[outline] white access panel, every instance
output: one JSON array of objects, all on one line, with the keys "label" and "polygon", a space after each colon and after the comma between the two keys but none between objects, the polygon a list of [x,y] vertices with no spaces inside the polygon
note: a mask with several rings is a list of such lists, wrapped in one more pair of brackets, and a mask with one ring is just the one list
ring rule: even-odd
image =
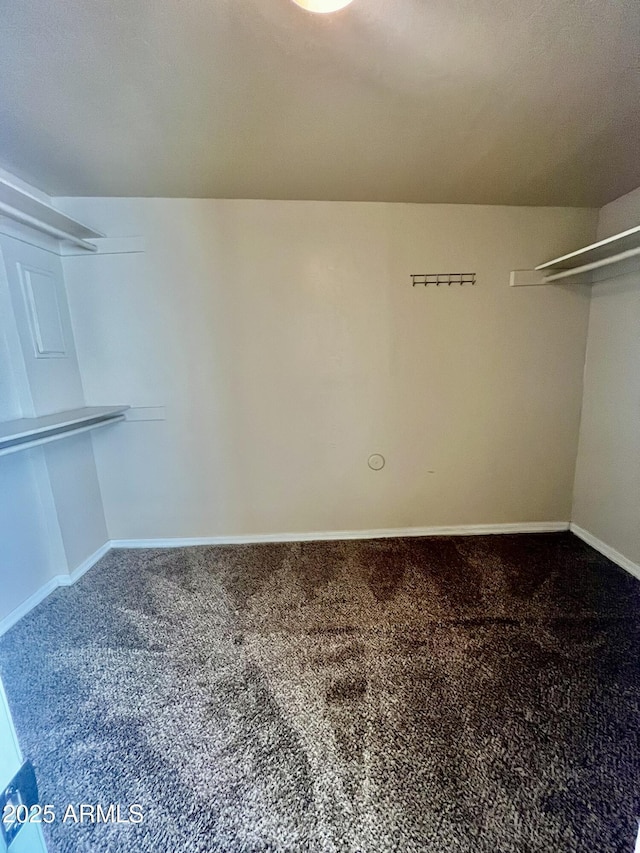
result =
[{"label": "white access panel", "polygon": [[36,358],[62,358],[67,356],[58,294],[57,278],[49,271],[18,263],[17,266],[27,309],[34,350]]}]

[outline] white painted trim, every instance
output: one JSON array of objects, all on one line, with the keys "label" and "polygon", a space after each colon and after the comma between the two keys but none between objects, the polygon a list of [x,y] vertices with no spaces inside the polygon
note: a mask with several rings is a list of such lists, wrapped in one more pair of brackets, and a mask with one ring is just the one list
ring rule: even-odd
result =
[{"label": "white painted trim", "polygon": [[[23,756],[15,729],[3,683],[0,679],[0,721],[1,735],[7,739],[7,744],[3,743],[4,750],[8,745],[14,755],[16,764],[14,774],[23,762]],[[9,780],[0,778],[0,786],[5,786]]]},{"label": "white painted trim", "polygon": [[[129,237],[112,237],[90,238],[90,242],[95,248],[94,255],[145,253],[145,247],[144,238],[137,236]],[[92,257],[91,253],[84,251],[79,251],[75,246],[67,246],[60,244],[60,255],[63,257]]]},{"label": "white painted trim", "polygon": [[[640,225],[636,225],[628,229],[566,254],[536,266],[535,270],[552,269],[569,269],[565,264],[568,261],[573,262],[573,258],[589,258],[605,247],[619,245],[626,245],[628,241],[627,238],[633,238],[631,242],[637,243],[640,239]],[[608,255],[604,258],[605,262],[612,262],[617,255]],[[575,269],[570,262],[569,266],[574,273]]]},{"label": "white painted trim", "polygon": [[58,587],[71,585],[113,548],[171,548],[202,545],[248,544],[258,543],[313,541],[407,537],[485,535],[494,534],[558,532],[569,530],[569,522],[533,522],[503,524],[432,527],[339,531],[327,531],[300,533],[264,534],[186,538],[159,539],[109,540],[72,572],[55,576],[0,622],[0,637]]},{"label": "white painted trim", "polygon": [[38,199],[43,203],[53,207],[53,201],[52,197],[33,185],[24,181],[5,169],[0,168],[0,181],[10,184],[27,194],[28,194]]},{"label": "white painted trim", "polygon": [[0,636],[11,628],[30,611],[34,608],[52,592],[59,586],[59,576],[55,576],[48,581],[26,600],[6,616],[0,623]]},{"label": "white painted trim", "polygon": [[572,522],[569,528],[571,532],[609,559],[628,572],[636,578],[640,580],[640,566],[629,559],[587,531]]},{"label": "white painted trim", "polygon": [[552,532],[569,530],[569,522],[533,522],[489,525],[473,525],[362,530],[327,531],[202,537],[162,539],[153,539],[111,540],[112,548],[167,548],[200,545],[248,544],[260,543],[338,540],[438,536],[477,535],[516,533]]},{"label": "white painted trim", "polygon": [[548,284],[545,273],[535,270],[512,270],[510,273],[510,286],[539,286]]},{"label": "white painted trim", "polygon": [[57,575],[50,579],[31,596],[0,621],[0,637],[5,633],[52,592],[59,587],[72,585],[90,568],[111,549],[111,543],[107,542],[91,555],[72,572]]},{"label": "white painted trim", "polygon": [[75,583],[81,577],[96,563],[111,550],[111,542],[108,541],[91,555],[70,573],[66,575],[59,575],[59,586],[69,586]]},{"label": "white painted trim", "polygon": [[56,256],[61,256],[60,248],[61,244],[59,240],[0,215],[0,234],[10,238],[45,251]]},{"label": "white painted trim", "polygon": [[4,447],[0,442],[0,456],[6,455],[40,446],[72,436],[76,436],[83,433],[101,428],[125,420],[124,414],[119,414],[114,416],[98,420],[75,427],[67,429],[60,429],[55,432],[52,431],[48,434],[44,433],[31,440],[19,442]]}]

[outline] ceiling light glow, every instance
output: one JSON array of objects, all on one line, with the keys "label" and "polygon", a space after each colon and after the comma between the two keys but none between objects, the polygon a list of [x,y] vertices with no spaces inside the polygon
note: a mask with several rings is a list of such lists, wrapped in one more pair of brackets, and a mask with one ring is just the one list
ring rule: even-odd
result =
[{"label": "ceiling light glow", "polygon": [[317,13],[327,13],[337,11],[345,7],[350,4],[353,0],[293,0],[297,5],[309,11]]}]

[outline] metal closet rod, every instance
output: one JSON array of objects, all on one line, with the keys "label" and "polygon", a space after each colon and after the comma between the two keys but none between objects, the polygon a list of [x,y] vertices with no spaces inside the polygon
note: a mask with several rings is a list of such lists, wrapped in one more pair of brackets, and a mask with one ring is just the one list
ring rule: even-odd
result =
[{"label": "metal closet rod", "polygon": [[[544,277],[546,282],[552,282],[575,275],[611,265],[611,264],[631,258],[640,254],[640,247],[636,247],[619,253],[606,258],[595,261],[576,267],[560,271]],[[547,270],[539,270],[544,274]]]}]

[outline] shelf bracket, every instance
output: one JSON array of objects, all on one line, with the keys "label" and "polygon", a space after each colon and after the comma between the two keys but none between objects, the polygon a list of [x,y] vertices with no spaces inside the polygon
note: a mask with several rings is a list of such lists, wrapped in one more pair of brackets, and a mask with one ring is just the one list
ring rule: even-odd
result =
[{"label": "shelf bracket", "polygon": [[536,270],[515,270],[510,272],[510,286],[538,286],[548,284],[550,283],[547,278],[544,272]]}]

